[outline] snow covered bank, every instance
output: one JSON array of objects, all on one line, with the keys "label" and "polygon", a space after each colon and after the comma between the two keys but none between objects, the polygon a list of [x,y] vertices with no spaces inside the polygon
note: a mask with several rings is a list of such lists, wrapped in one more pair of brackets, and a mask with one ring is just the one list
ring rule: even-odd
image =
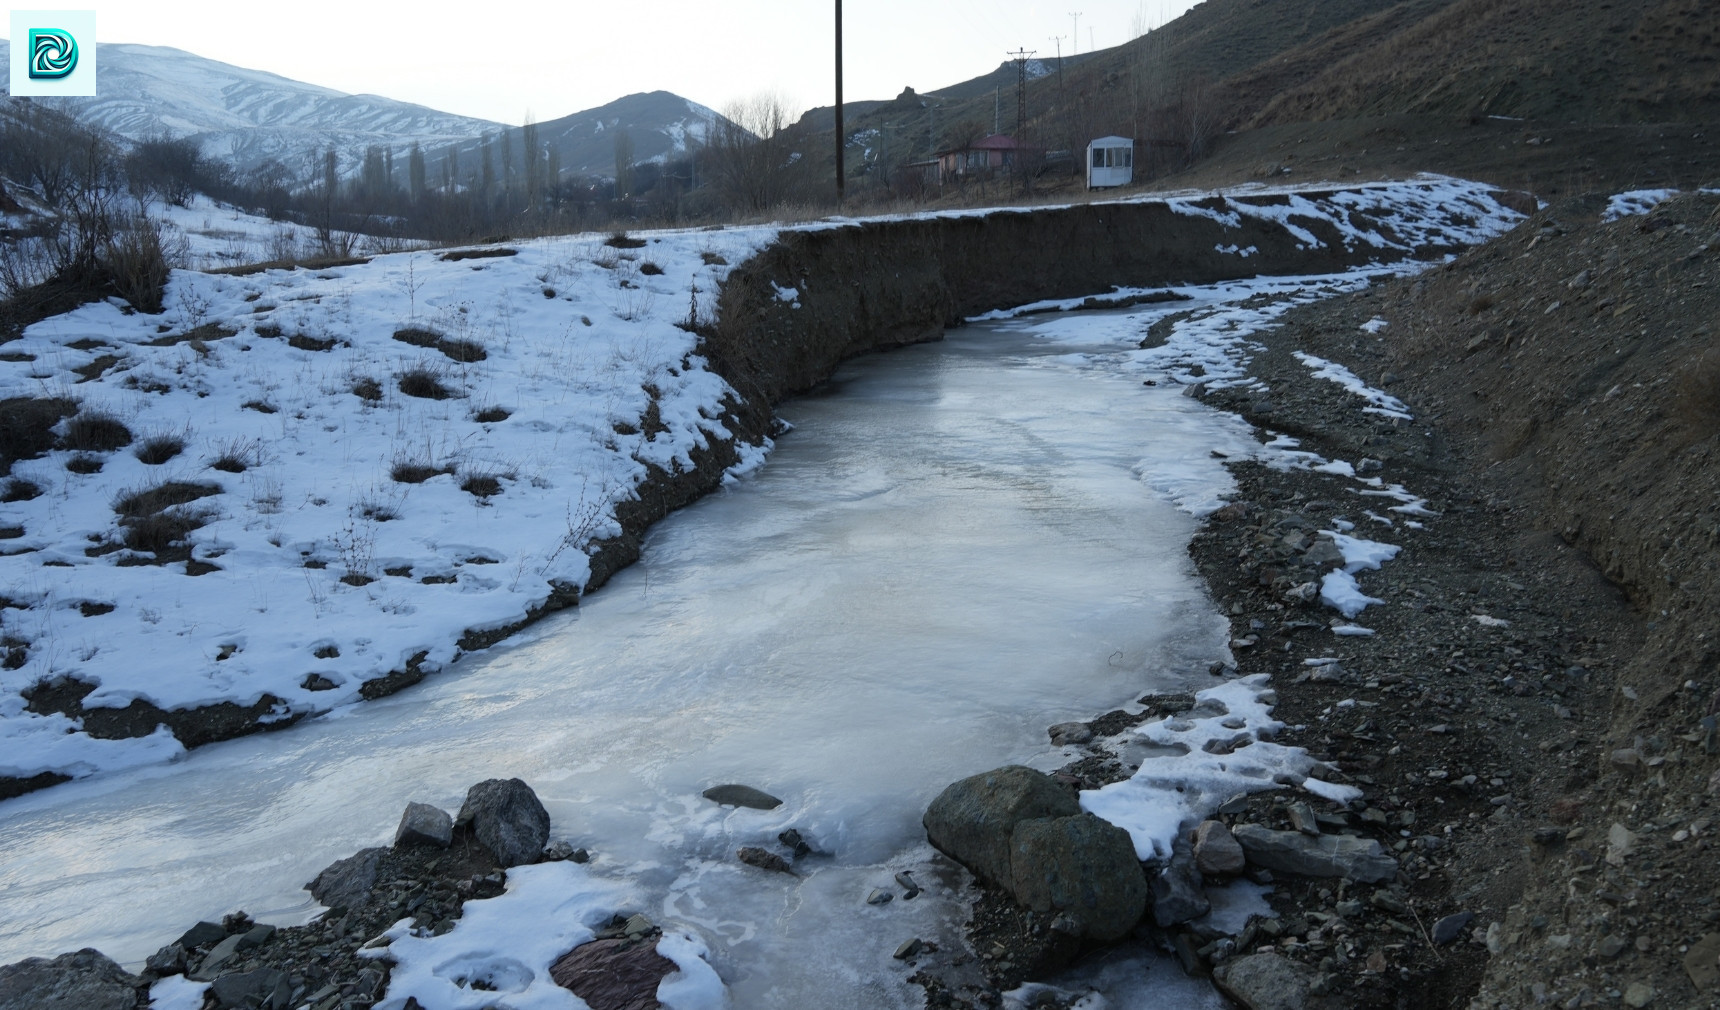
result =
[{"label": "snow covered bank", "polygon": [[[20,779],[43,772],[76,775],[170,757],[180,745],[163,729],[130,739],[93,740],[74,716],[26,711],[24,693],[39,680],[68,677],[93,687],[84,709],[121,709],[138,700],[163,711],[268,701],[269,718],[284,719],[357,701],[365,684],[411,665],[429,671],[456,658],[465,633],[507,626],[587,584],[592,542],[621,533],[616,513],[652,471],[691,471],[694,454],[738,437],[724,421],[734,391],[696,355],[696,336],[676,325],[696,311],[708,317],[721,278],[775,234],[758,229],[653,235],[638,249],[610,247],[594,236],[533,242],[471,259],[415,252],[382,257],[362,266],[235,276],[175,273],[160,317],[101,302],[40,323],[10,345],[0,384],[6,397],[65,397],[124,426],[129,445],[62,449],[14,465],[0,527],[8,527],[6,634],[28,645],[23,663],[0,679],[0,774]],[[189,556],[164,562],[181,535]]]}]

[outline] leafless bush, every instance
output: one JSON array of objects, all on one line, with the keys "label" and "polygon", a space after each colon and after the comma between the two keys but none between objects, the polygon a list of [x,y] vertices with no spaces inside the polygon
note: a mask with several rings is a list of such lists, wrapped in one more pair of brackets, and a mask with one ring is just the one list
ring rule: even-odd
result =
[{"label": "leafless bush", "polygon": [[147,465],[161,465],[178,456],[184,449],[186,441],[181,435],[164,433],[147,436],[134,451],[137,458]]},{"label": "leafless bush", "polygon": [[426,399],[441,400],[451,398],[456,394],[441,382],[443,377],[439,372],[426,367],[419,366],[409,369],[398,376],[398,388],[406,395]]}]

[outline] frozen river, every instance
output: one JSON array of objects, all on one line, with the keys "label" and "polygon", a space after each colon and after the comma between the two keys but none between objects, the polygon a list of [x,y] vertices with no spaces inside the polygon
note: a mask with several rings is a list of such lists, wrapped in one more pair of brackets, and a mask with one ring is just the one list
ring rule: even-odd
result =
[{"label": "frozen river", "polygon": [[[648,916],[701,934],[737,1008],[916,1006],[918,993],[890,952],[910,935],[952,944],[966,913],[924,839],[920,814],[949,781],[1013,761],[1051,769],[1068,759],[1047,743],[1046,726],[1123,706],[1143,692],[1211,684],[1205,668],[1222,653],[1226,624],[1211,610],[1185,552],[1196,520],[1170,500],[1212,500],[1228,483],[1211,450],[1250,451],[1247,429],[1166,387],[1146,388],[1130,353],[1161,308],[972,325],[937,343],[852,362],[820,393],[781,406],[793,426],[762,470],[656,525],[642,560],[583,603],[400,694],[277,733],[206,747],[171,765],[79,781],[0,805],[0,963],[89,945],[134,963],[196,921],[241,908],[264,922],[301,922],[319,910],[299,888],[329,861],[389,840],[404,803],[417,800],[455,810],[471,782],[518,775],[536,788],[554,818],[553,835],[591,849],[596,871],[629,881]],[[1214,998],[1164,966],[1125,970],[1109,1005],[1203,1006]],[[732,858],[739,845],[770,844],[792,826],[833,856],[806,864],[799,879],[752,870]],[[772,813],[718,809],[698,793],[723,781],[753,784],[786,800]],[[908,868],[931,886],[921,899],[868,907],[866,893]]]}]

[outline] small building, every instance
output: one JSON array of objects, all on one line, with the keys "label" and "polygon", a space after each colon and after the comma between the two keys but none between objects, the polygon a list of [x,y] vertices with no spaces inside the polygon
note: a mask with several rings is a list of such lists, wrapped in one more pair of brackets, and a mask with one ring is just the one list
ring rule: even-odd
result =
[{"label": "small building", "polygon": [[1095,139],[1089,144],[1087,162],[1087,181],[1089,189],[1113,187],[1127,185],[1132,183],[1134,143],[1132,139],[1112,136]]},{"label": "small building", "polygon": [[940,169],[940,181],[947,182],[967,177],[983,178],[1000,171],[1008,171],[1014,167],[1019,157],[1026,149],[1013,138],[1000,134],[994,134],[961,148],[940,152],[936,155]]}]

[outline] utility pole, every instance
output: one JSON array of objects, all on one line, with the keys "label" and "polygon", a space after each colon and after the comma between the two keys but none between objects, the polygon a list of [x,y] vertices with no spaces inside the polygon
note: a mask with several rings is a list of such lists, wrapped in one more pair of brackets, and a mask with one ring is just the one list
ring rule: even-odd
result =
[{"label": "utility pole", "polygon": [[1005,54],[1014,59],[1017,65],[1018,75],[1017,97],[1018,101],[1018,115],[1016,127],[1016,139],[1019,144],[1023,139],[1027,114],[1027,62],[1036,52],[1022,49],[1015,52]]},{"label": "utility pole", "polygon": [[1079,33],[1078,24],[1079,18],[1083,12],[1069,12],[1074,22],[1074,31],[1072,41],[1072,55],[1078,54],[1078,43]]},{"label": "utility pole", "polygon": [[843,33],[842,0],[835,0],[835,101],[836,187],[838,202],[842,202],[845,196],[845,133],[843,107]]},{"label": "utility pole", "polygon": [[1057,46],[1057,60],[1059,96],[1061,102],[1064,90],[1063,61],[1061,54],[1061,41],[1062,35],[1051,37]]}]

